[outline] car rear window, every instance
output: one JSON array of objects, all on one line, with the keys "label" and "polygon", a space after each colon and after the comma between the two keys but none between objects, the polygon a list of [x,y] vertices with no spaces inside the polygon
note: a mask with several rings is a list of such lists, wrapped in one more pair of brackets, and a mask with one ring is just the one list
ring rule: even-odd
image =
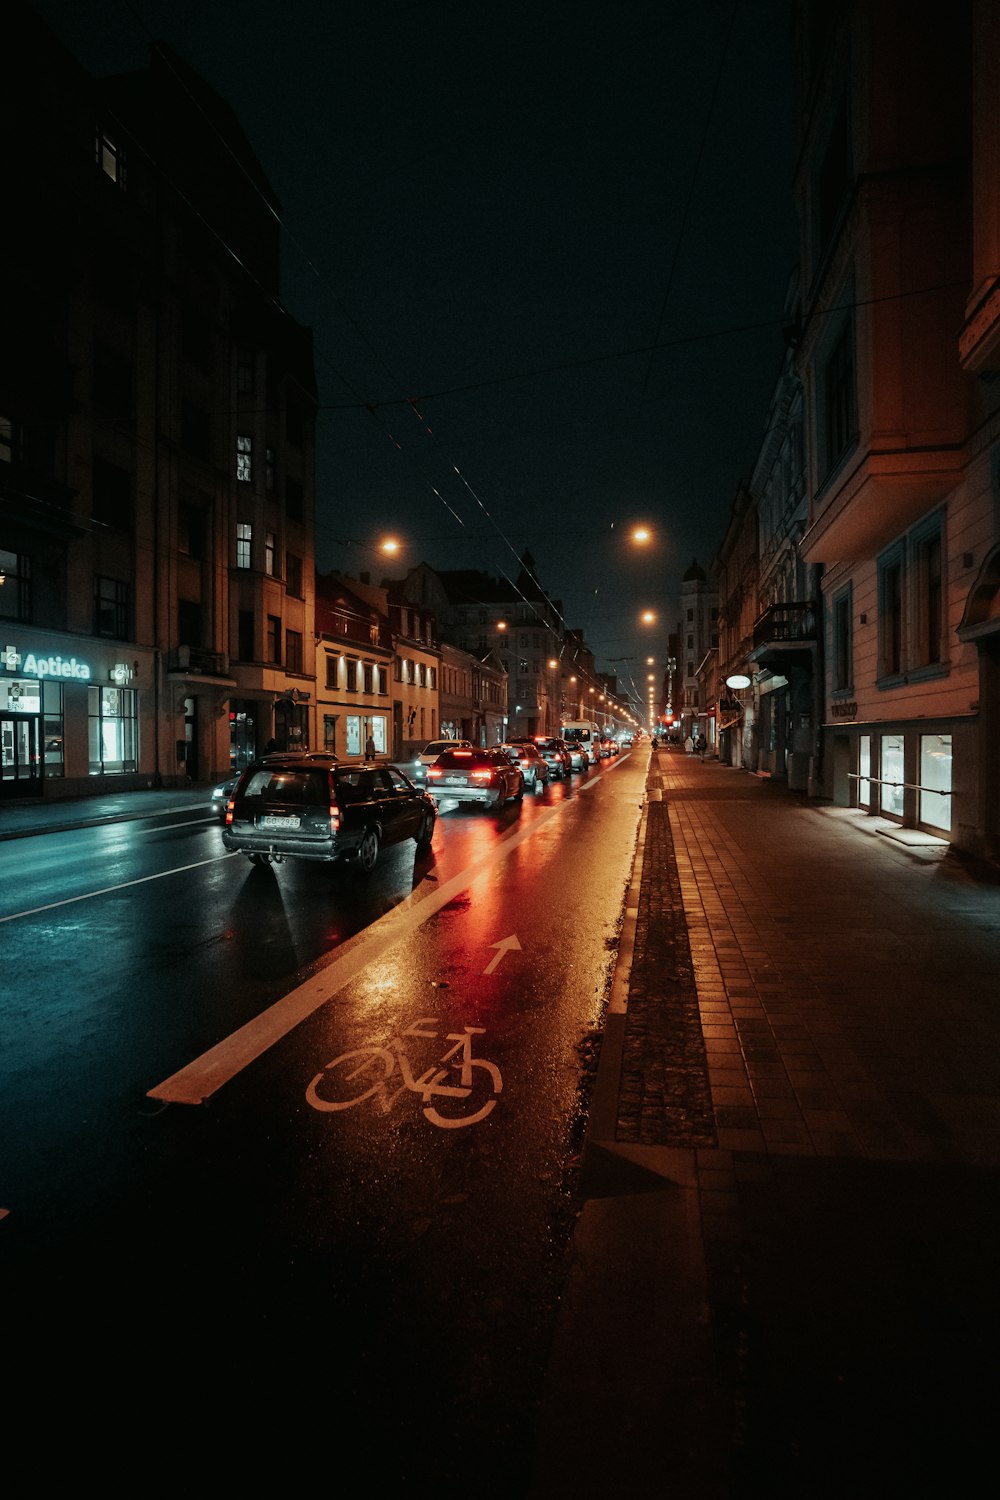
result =
[{"label": "car rear window", "polygon": [[251,774],[243,794],[246,797],[260,797],[295,805],[323,805],[329,801],[329,772],[325,769],[260,768]]}]

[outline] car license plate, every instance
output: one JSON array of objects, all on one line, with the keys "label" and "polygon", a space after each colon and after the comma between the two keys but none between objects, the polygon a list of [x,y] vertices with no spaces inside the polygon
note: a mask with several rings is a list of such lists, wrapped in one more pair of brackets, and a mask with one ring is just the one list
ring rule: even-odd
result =
[{"label": "car license plate", "polygon": [[463,776],[449,776],[444,778],[445,783],[451,785],[467,785],[467,779]]},{"label": "car license plate", "polygon": [[259,826],[266,829],[295,830],[300,827],[300,820],[298,816],[281,817],[264,815],[259,819]]}]

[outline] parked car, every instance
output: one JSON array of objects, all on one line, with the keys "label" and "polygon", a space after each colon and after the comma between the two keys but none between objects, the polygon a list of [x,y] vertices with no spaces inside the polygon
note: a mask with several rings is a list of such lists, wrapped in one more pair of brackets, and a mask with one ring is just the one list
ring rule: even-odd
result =
[{"label": "parked car", "polygon": [[221,820],[225,818],[227,803],[232,795],[242,771],[236,771],[217,783],[211,792],[211,804],[213,813]]},{"label": "parked car", "polygon": [[588,746],[578,740],[561,740],[568,752],[570,759],[570,770],[574,772],[587,771],[591,763]]},{"label": "parked car", "polygon": [[427,769],[429,793],[439,805],[443,801],[477,805],[492,809],[502,807],[508,801],[521,799],[524,791],[524,778],[519,765],[500,749],[479,749],[471,747],[444,751]]},{"label": "parked car", "polygon": [[525,786],[535,792],[543,790],[549,779],[548,766],[536,743],[530,739],[503,742],[499,748],[512,757],[520,767],[524,778]]},{"label": "parked car", "polygon": [[366,875],[373,870],[382,847],[414,838],[419,851],[430,847],[436,820],[436,806],[427,793],[413,785],[395,765],[341,764],[334,756],[315,751],[306,756],[299,754],[270,754],[245,770],[227,806],[222,838],[227,851],[244,853],[255,864],[279,863],[288,857],[327,862],[352,859]]},{"label": "parked car", "polygon": [[563,779],[571,774],[572,766],[572,756],[568,746],[560,738],[538,738],[536,742],[539,751],[548,766],[550,778],[557,779]]},{"label": "parked car", "polygon": [[405,770],[410,780],[419,786],[427,786],[427,769],[444,751],[456,748],[474,748],[471,741],[464,739],[438,739],[427,743],[415,758],[406,765]]}]

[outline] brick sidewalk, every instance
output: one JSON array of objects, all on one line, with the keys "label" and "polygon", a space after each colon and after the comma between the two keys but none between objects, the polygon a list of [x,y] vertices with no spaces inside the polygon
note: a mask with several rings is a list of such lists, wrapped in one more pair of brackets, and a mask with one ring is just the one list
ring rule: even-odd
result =
[{"label": "brick sidewalk", "polygon": [[984,1380],[1000,1330],[995,1254],[1000,1227],[1000,888],[995,871],[975,869],[939,849],[910,848],[878,834],[862,814],[823,805],[732,768],[661,754],[652,765],[637,945],[657,945],[656,889],[664,883],[660,806],[669,816],[669,859],[676,867],[687,943],[675,935],[664,966],[663,1006],[672,1009],[671,953],[687,946],[700,1021],[716,1142],[694,1150],[711,1325],[731,1473],[725,1493],[744,1500],[787,1500],[969,1492],[990,1452],[994,1379]]}]

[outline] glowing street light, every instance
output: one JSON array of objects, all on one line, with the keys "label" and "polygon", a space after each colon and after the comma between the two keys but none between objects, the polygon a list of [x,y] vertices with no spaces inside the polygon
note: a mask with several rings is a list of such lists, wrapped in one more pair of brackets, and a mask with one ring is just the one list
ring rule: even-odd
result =
[{"label": "glowing street light", "polygon": [[642,612],[640,618],[643,624],[654,624],[656,621],[656,616],[653,611],[647,609]]},{"label": "glowing street light", "polygon": [[649,528],[644,525],[638,525],[632,530],[631,537],[634,542],[639,545],[644,545],[652,539],[652,534]]},{"label": "glowing street light", "polygon": [[389,536],[381,541],[379,550],[383,553],[389,556],[397,556],[401,550],[401,544],[397,538]]}]

